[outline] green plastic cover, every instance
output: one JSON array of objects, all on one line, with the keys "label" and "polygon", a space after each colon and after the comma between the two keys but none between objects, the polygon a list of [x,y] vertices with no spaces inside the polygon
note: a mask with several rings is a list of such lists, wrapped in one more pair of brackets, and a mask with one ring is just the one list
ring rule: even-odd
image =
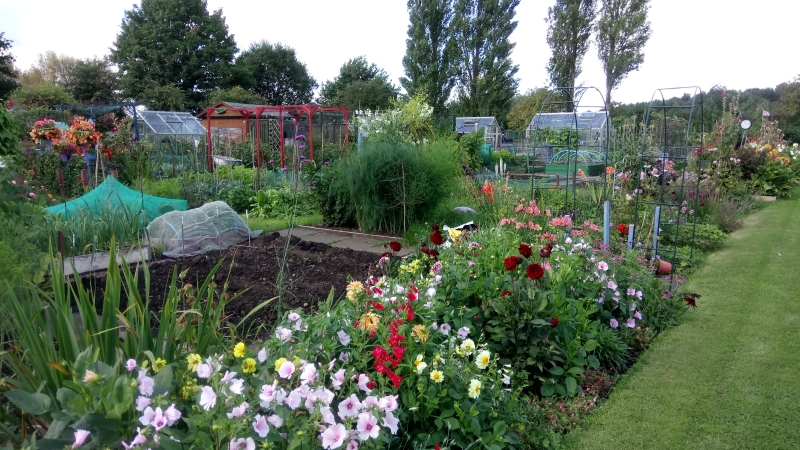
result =
[{"label": "green plastic cover", "polygon": [[119,182],[113,177],[108,177],[104,182],[85,195],[68,202],[46,208],[48,212],[61,215],[66,220],[70,219],[72,215],[77,213],[81,210],[90,210],[100,216],[110,208],[116,209],[123,208],[136,214],[143,212],[147,224],[155,218],[172,211],[187,211],[187,201],[183,200],[171,199],[145,195],[131,189]]}]

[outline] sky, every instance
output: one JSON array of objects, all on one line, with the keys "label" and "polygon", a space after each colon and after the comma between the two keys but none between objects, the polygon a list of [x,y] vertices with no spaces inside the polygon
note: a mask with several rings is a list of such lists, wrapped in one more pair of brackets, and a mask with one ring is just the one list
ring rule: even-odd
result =
[{"label": "sky", "polygon": [[[682,86],[698,86],[704,90],[720,84],[732,89],[773,87],[800,75],[800,61],[791,49],[797,43],[796,20],[800,12],[800,2],[792,0],[762,0],[755,2],[740,0],[651,0],[650,20],[653,34],[645,49],[645,61],[639,71],[631,73],[613,94],[614,101],[627,102],[649,101],[655,89]],[[387,71],[396,85],[403,74],[402,62],[409,23],[405,0],[343,0],[257,1],[207,0],[210,11],[222,8],[229,30],[242,50],[259,41],[281,42],[292,47],[319,83],[336,77],[343,62],[362,55]],[[28,69],[39,54],[49,50],[80,58],[106,56],[115,39],[125,10],[132,7],[134,0],[103,0],[68,2],[61,0],[38,0],[33,3],[16,0],[0,0],[0,32],[13,41],[12,52],[19,68]],[[519,65],[520,93],[549,84],[545,67],[550,56],[544,19],[555,0],[521,0],[516,17],[518,25],[510,40],[516,43],[511,59]],[[586,55],[578,81],[604,91],[604,75],[594,45]]]}]

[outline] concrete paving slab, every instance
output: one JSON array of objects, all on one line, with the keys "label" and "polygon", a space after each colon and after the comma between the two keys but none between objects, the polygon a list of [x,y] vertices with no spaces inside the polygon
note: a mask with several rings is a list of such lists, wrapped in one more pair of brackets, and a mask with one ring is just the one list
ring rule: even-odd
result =
[{"label": "concrete paving slab", "polygon": [[[64,271],[64,275],[68,276],[73,275],[73,264],[78,275],[81,274],[95,271],[108,269],[111,255],[107,252],[99,252],[93,254],[76,256],[64,259],[62,263]],[[128,249],[121,249],[117,252],[116,259],[118,265],[122,263],[123,256],[127,263],[132,264],[150,260],[150,248],[145,246],[141,247],[136,246]]]},{"label": "concrete paving slab", "polygon": [[[400,238],[386,236],[374,235],[356,232],[312,227],[299,226],[292,229],[292,236],[311,242],[324,243],[336,248],[348,248],[356,251],[360,251],[381,254],[386,251],[384,245],[393,240],[400,240]],[[400,256],[405,256],[411,252],[411,248],[404,248],[396,254]],[[280,235],[285,237],[289,229],[279,230]]]}]

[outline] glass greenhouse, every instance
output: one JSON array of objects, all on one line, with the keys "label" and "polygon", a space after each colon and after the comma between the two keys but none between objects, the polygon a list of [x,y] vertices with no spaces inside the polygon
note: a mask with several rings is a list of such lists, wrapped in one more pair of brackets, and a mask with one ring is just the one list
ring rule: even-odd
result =
[{"label": "glass greenhouse", "polygon": [[455,128],[457,133],[471,133],[483,129],[484,133],[484,143],[491,145],[495,149],[499,149],[502,143],[503,131],[495,117],[456,117],[455,122]]},{"label": "glass greenhouse", "polygon": [[149,111],[137,111],[137,123],[141,140],[149,140],[152,144],[153,169],[156,174],[178,173],[191,169],[200,171],[207,169],[207,159],[205,155],[206,130],[195,116],[187,112]]}]

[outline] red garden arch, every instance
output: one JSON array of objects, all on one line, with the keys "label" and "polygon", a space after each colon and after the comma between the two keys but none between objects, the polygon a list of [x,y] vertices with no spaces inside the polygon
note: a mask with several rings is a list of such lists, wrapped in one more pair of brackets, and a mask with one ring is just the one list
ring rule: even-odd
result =
[{"label": "red garden arch", "polygon": [[[261,139],[260,124],[261,116],[265,113],[277,113],[280,130],[280,161],[281,169],[285,167],[285,159],[283,131],[285,117],[293,118],[296,131],[301,117],[305,115],[308,119],[308,143],[310,160],[314,161],[313,124],[313,118],[316,113],[330,111],[343,113],[345,121],[345,146],[348,141],[349,111],[346,107],[326,106],[321,106],[313,104],[305,104],[303,105],[284,105],[280,106],[262,105],[253,105],[229,108],[226,110],[237,112],[245,118],[246,124],[245,130],[249,130],[249,123],[250,119],[255,119],[255,137],[257,154],[256,167],[261,168]],[[206,109],[207,154],[209,170],[213,172],[211,118],[216,108],[210,107]]]}]

